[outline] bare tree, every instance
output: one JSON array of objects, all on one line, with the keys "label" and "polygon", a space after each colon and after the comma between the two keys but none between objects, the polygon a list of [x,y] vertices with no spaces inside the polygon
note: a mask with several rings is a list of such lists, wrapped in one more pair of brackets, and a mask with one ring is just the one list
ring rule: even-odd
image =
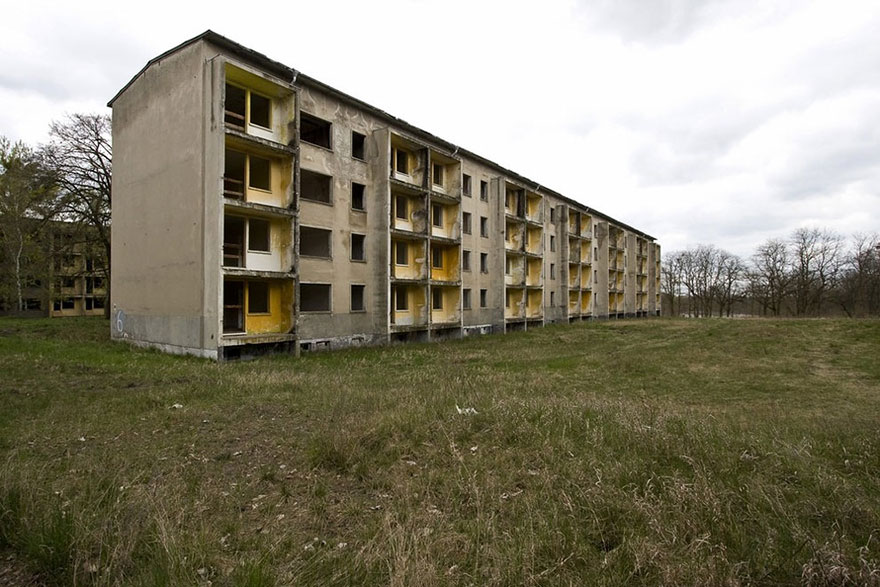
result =
[{"label": "bare tree", "polygon": [[[50,127],[51,142],[43,148],[45,158],[53,173],[58,186],[62,213],[65,219],[90,226],[104,250],[106,266],[97,268],[103,273],[109,297],[111,247],[110,242],[111,180],[112,172],[111,121],[109,116],[96,114],[75,114],[62,121],[53,122]],[[105,315],[109,316],[109,304],[105,304]]]},{"label": "bare tree", "polygon": [[857,234],[853,237],[854,242],[852,250],[847,254],[842,269],[838,287],[836,291],[838,304],[849,317],[864,315],[880,315],[880,233],[871,235]]},{"label": "bare tree", "polygon": [[828,293],[835,286],[840,270],[843,245],[841,236],[829,231],[816,228],[801,228],[794,231],[791,238],[791,246],[792,266],[791,271],[793,300],[796,315],[820,314]]},{"label": "bare tree", "polygon": [[784,241],[777,239],[770,239],[763,244],[759,246],[752,258],[753,267],[750,277],[750,288],[752,295],[755,295],[762,306],[765,314],[769,312],[774,316],[780,316],[783,307],[783,303],[791,288],[792,281],[789,269],[789,254],[787,245]]},{"label": "bare tree", "polygon": [[717,259],[717,275],[716,282],[719,316],[731,316],[733,304],[743,298],[743,280],[746,274],[745,265],[741,258],[720,249]]},{"label": "bare tree", "polygon": [[[662,293],[666,296],[667,302],[663,307],[668,307],[670,315],[677,316],[681,314],[681,305],[683,281],[683,273],[682,254],[679,250],[663,255],[661,267],[661,285]],[[676,301],[679,303],[676,310]]]},{"label": "bare tree", "polygon": [[32,276],[41,269],[42,263],[37,261],[42,255],[38,236],[48,222],[55,214],[55,201],[53,197],[52,182],[38,154],[20,142],[13,144],[4,137],[0,137],[0,241],[8,269],[2,272],[8,278],[3,280],[3,298],[18,311],[24,310],[23,287],[27,274]]}]

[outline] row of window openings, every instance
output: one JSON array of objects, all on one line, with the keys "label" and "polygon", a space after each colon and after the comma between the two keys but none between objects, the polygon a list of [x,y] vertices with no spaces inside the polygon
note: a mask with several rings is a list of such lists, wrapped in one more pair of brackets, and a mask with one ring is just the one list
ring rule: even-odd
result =
[{"label": "row of window openings", "polygon": [[[243,252],[270,253],[271,225],[268,221],[252,218],[226,217],[224,224],[224,267],[244,267]],[[324,258],[331,258],[331,230],[308,227],[300,227],[300,254],[304,256]],[[351,233],[351,261],[365,261],[365,235]]]},{"label": "row of window openings", "polygon": [[[102,289],[104,286],[104,279],[100,277],[85,277],[85,293],[89,294],[94,292],[97,289]],[[68,289],[75,288],[77,279],[76,277],[63,277],[55,282],[55,291],[60,292],[62,288]]]},{"label": "row of window openings", "polygon": [[[395,288],[394,293],[394,307],[396,312],[409,312],[409,303],[405,288]],[[443,310],[444,305],[442,291],[440,290],[432,290],[431,302],[433,310]],[[462,310],[468,310],[472,309],[472,302],[471,298],[472,290],[468,288],[462,289]],[[480,289],[479,293],[480,297],[480,308],[487,308],[488,289]]]},{"label": "row of window openings", "polygon": [[[76,306],[75,299],[70,297],[53,300],[53,311],[73,310]],[[104,309],[105,305],[105,300],[101,297],[97,297],[93,298],[89,297],[84,299],[85,311]],[[33,309],[37,310],[41,309],[42,304],[39,300],[25,300],[28,302],[26,309]],[[33,301],[36,301],[36,304],[32,304]]]}]

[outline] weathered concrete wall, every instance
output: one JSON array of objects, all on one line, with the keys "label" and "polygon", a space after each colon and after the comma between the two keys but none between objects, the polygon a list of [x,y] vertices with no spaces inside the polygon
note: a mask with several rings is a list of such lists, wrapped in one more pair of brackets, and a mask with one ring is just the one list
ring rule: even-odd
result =
[{"label": "weathered concrete wall", "polygon": [[[218,101],[213,94],[211,51],[205,43],[195,43],[150,66],[115,102],[113,108],[113,135],[114,157],[112,230],[112,337],[167,346],[182,352],[212,355],[217,349],[217,306],[205,302],[217,288],[215,274],[219,265],[219,254],[207,259],[206,251],[219,248],[217,226],[208,227],[207,217],[216,225],[218,207],[206,203],[206,161],[215,155],[207,142]],[[210,177],[219,177],[213,169]]]}]

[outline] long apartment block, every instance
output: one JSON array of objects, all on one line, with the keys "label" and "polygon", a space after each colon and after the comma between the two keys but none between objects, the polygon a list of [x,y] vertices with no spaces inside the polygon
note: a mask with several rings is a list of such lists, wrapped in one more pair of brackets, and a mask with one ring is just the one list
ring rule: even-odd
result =
[{"label": "long apartment block", "polygon": [[660,248],[653,237],[215,33],[208,31],[151,60],[112,100],[114,149],[111,331],[114,338],[169,351],[221,359],[271,350],[290,352],[414,340],[434,340],[472,334],[522,330],[562,321],[659,315]]}]

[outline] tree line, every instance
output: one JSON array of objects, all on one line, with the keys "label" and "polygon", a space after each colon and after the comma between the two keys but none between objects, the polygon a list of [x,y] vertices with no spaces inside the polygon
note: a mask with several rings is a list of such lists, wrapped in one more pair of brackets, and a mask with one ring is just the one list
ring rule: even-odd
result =
[{"label": "tree line", "polygon": [[699,245],[683,250],[664,254],[661,266],[661,289],[664,313],[668,315],[701,317],[743,314],[767,316],[818,316],[841,315],[852,317],[880,315],[880,234],[857,234],[848,239],[828,229],[816,228],[798,228],[787,238],[772,238],[759,245],[747,260],[712,245]]},{"label": "tree line", "polygon": [[[23,293],[26,287],[45,278],[50,255],[64,253],[57,246],[72,246],[73,242],[82,250],[90,248],[101,250],[101,264],[94,269],[102,275],[109,299],[111,179],[112,174],[111,121],[109,116],[98,114],[74,114],[50,124],[49,142],[32,146],[0,136],[0,306],[12,311],[24,311],[26,302]],[[72,237],[49,243],[53,224],[64,221],[65,234]],[[105,313],[109,312],[109,304],[105,304]]]}]

